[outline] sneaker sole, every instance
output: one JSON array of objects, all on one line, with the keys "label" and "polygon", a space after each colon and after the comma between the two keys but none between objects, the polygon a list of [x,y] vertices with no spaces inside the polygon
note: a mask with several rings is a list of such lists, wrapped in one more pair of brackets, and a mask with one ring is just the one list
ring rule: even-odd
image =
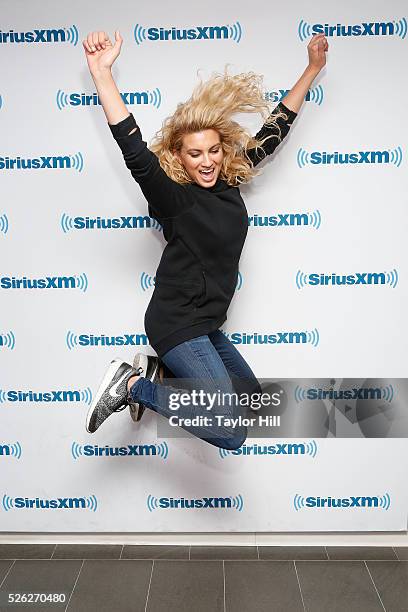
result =
[{"label": "sneaker sole", "polygon": [[91,416],[96,406],[110,382],[123,362],[118,359],[114,359],[111,363],[99,387],[96,395],[88,411],[86,422],[86,428],[89,433],[94,433],[89,431],[89,425]]}]

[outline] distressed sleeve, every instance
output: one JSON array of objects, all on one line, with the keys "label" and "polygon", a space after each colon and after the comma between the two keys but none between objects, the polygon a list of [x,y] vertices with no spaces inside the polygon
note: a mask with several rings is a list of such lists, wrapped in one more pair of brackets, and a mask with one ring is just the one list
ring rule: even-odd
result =
[{"label": "distressed sleeve", "polygon": [[264,124],[254,137],[258,140],[260,140],[268,136],[272,136],[262,146],[264,153],[260,147],[256,152],[255,148],[248,149],[246,153],[247,157],[251,160],[254,166],[260,163],[267,155],[271,155],[286,136],[288,133],[292,123],[298,114],[289,109],[281,102],[273,110],[270,116],[272,117],[282,111],[288,118],[280,117],[275,120],[280,130],[275,126],[268,126]]},{"label": "distressed sleeve", "polygon": [[122,152],[126,167],[130,170],[132,176],[139,185],[149,205],[149,215],[161,219],[175,217],[186,209],[191,204],[188,200],[187,193],[183,186],[172,180],[161,167],[157,157],[148,147],[143,138],[140,128],[131,112],[128,117],[116,124],[108,124],[111,132]]}]

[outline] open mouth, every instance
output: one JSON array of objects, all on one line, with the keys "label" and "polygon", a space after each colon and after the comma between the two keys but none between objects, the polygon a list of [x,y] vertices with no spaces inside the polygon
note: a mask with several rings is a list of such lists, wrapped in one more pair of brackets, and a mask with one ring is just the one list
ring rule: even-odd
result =
[{"label": "open mouth", "polygon": [[200,175],[202,176],[204,180],[209,181],[214,177],[214,168],[213,168],[209,171],[199,171]]}]

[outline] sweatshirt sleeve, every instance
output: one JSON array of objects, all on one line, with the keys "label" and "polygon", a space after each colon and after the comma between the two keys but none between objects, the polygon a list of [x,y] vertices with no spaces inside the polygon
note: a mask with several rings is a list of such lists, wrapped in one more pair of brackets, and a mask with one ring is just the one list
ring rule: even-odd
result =
[{"label": "sweatshirt sleeve", "polygon": [[268,136],[272,135],[273,137],[266,140],[262,147],[264,149],[265,153],[259,147],[256,153],[255,148],[247,150],[246,155],[252,162],[254,167],[261,162],[267,155],[271,155],[288,133],[292,123],[298,114],[289,109],[281,102],[273,109],[273,110],[270,116],[272,117],[281,111],[286,114],[287,118],[279,117],[276,122],[280,129],[280,134],[278,129],[274,126],[266,126],[265,123],[255,137],[258,141]]},{"label": "sweatshirt sleeve", "polygon": [[[149,205],[149,215],[161,219],[174,217],[181,213],[191,204],[188,199],[186,190],[179,184],[171,179],[160,166],[157,156],[147,148],[147,144],[143,139],[141,131],[131,112],[128,117],[116,124],[108,124],[111,132],[122,152],[126,167],[130,170],[131,174],[140,187]],[[135,128],[134,132],[130,133]]]}]

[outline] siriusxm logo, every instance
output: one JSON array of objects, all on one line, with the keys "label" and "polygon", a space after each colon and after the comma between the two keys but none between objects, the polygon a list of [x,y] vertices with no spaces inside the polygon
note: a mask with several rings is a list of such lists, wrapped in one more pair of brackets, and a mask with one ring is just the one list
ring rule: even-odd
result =
[{"label": "siriusxm logo", "polygon": [[302,148],[299,149],[297,155],[297,164],[300,169],[307,165],[322,165],[355,164],[391,164],[399,167],[402,162],[402,148],[399,146],[392,150],[368,151],[364,151],[340,153],[336,151],[332,153],[316,151],[309,153]]},{"label": "siriusxm logo", "polygon": [[[319,85],[307,91],[304,101],[310,101],[320,105],[322,104],[324,96],[323,86]],[[279,102],[283,100],[285,96],[289,93],[290,89],[280,89],[276,90],[267,91],[264,95],[266,100],[272,102]]]},{"label": "siriusxm logo", "polygon": [[146,229],[153,228],[161,231],[162,227],[156,219],[147,215],[133,216],[109,217],[100,217],[78,216],[72,217],[63,212],[60,221],[60,226],[63,232],[67,233],[72,230],[100,230],[123,229]]},{"label": "siriusxm logo", "polygon": [[99,335],[89,334],[80,334],[78,335],[69,330],[66,336],[66,345],[71,350],[78,347],[84,346],[88,347],[109,346],[144,346],[148,345],[148,339],[145,333],[137,334],[127,334],[116,336],[110,336],[103,334]]},{"label": "siriusxm logo", "polygon": [[[5,235],[8,233],[9,229],[9,223],[7,215],[5,213],[1,215],[0,216],[0,233],[4,234]],[[1,104],[0,106],[1,108]]]},{"label": "siriusxm logo", "polygon": [[1,444],[0,442],[0,457],[6,456],[9,457],[14,457],[18,459],[20,459],[22,454],[22,449],[21,445],[17,440],[17,442],[9,444]]},{"label": "siriusxm logo", "polygon": [[390,495],[387,493],[382,496],[361,496],[337,497],[337,498],[329,496],[328,497],[312,496],[304,497],[298,494],[294,495],[293,504],[296,511],[307,508],[380,508],[386,510],[390,509]]},{"label": "siriusxm logo", "polygon": [[158,444],[129,444],[125,446],[115,446],[107,445],[101,446],[96,444],[94,445],[89,444],[81,445],[74,441],[71,446],[71,453],[74,460],[84,457],[133,457],[150,456],[159,457],[165,460],[168,456],[168,446],[166,442]]},{"label": "siriusxm logo", "polygon": [[92,401],[92,392],[89,387],[82,390],[53,390],[40,392],[16,390],[10,390],[6,391],[0,388],[0,403],[11,402],[42,402],[46,403],[65,402],[83,402],[90,405]]},{"label": "siriusxm logo", "polygon": [[29,158],[22,158],[18,155],[16,158],[4,157],[0,157],[0,170],[16,170],[59,169],[73,169],[82,172],[84,164],[82,155],[80,152],[73,155],[57,156],[45,156]]},{"label": "siriusxm logo", "polygon": [[[79,107],[100,106],[101,104],[99,97],[97,93],[89,94],[74,92],[68,94],[62,90],[58,89],[56,96],[56,103],[59,110],[69,106],[74,107]],[[121,92],[121,97],[126,105],[137,105],[152,106],[156,108],[159,108],[161,104],[161,93],[158,87],[153,90],[140,91],[134,92]]]},{"label": "siriusxm logo", "polygon": [[14,334],[12,331],[5,333],[0,333],[0,348],[7,348],[11,350],[14,350],[15,346],[15,338]]},{"label": "siriusxm logo", "polygon": [[71,510],[86,509],[96,512],[98,504],[97,499],[95,495],[91,495],[87,497],[73,497],[43,498],[37,497],[33,498],[23,497],[11,497],[5,494],[4,493],[2,500],[2,506],[5,511],[9,511],[15,509],[67,509]]},{"label": "siriusxm logo", "polygon": [[29,278],[25,276],[19,278],[6,276],[0,277],[0,288],[3,289],[79,289],[84,292],[86,292],[88,288],[88,280],[86,274],[82,273],[83,274],[72,276],[59,276],[34,278]]},{"label": "siriusxm logo", "polygon": [[407,36],[407,21],[404,16],[402,19],[385,22],[363,22],[355,24],[344,25],[340,23],[333,25],[326,23],[324,24],[320,23],[310,24],[302,19],[299,23],[298,28],[298,37],[303,41],[315,34],[322,33],[326,36],[334,37],[377,36],[398,36],[403,39]]},{"label": "siriusxm logo", "polygon": [[[143,291],[149,290],[150,289],[155,286],[156,278],[156,277],[151,275],[144,272],[142,272],[140,276],[140,284]],[[236,286],[236,290],[237,290],[241,289],[243,281],[241,272],[238,272],[237,282]]]},{"label": "siriusxm logo", "polygon": [[139,45],[146,41],[162,42],[167,41],[200,40],[213,40],[217,39],[232,40],[239,44],[242,36],[242,29],[241,25],[238,21],[231,25],[199,26],[195,26],[189,29],[172,27],[170,28],[152,26],[147,28],[137,23],[134,28],[134,36],[135,42]]},{"label": "siriusxm logo", "polygon": [[230,450],[219,448],[219,454],[222,459],[231,456],[255,456],[286,455],[308,455],[314,458],[317,453],[317,443],[312,439],[309,443],[279,443],[271,445],[258,445],[260,444],[248,445],[244,444],[238,449],[234,450]]},{"label": "siriusxm logo", "polygon": [[198,508],[209,509],[234,509],[240,511],[243,509],[243,499],[240,494],[236,496],[191,498],[187,499],[183,497],[179,498],[163,497],[158,498],[149,494],[146,501],[148,509],[151,512],[157,509],[194,509]]},{"label": "siriusxm logo", "polygon": [[310,344],[315,347],[318,346],[320,338],[318,330],[316,328],[311,331],[302,331],[292,332],[284,331],[271,334],[252,333],[248,334],[244,332],[237,332],[229,333],[223,332],[230,341],[234,344],[242,344],[246,345],[251,344],[255,345],[266,344]]},{"label": "siriusxm logo", "polygon": [[394,289],[398,283],[398,273],[395,268],[389,272],[358,272],[347,275],[316,273],[307,274],[299,270],[297,271],[295,280],[297,288],[300,289],[306,286],[330,286],[359,285],[388,285]]},{"label": "siriusxm logo", "polygon": [[319,229],[321,224],[321,214],[319,210],[312,211],[314,212],[281,213],[271,216],[261,216],[257,214],[248,217],[248,227],[288,227],[299,226],[312,227],[315,229]]},{"label": "siriusxm logo", "polygon": [[13,44],[30,43],[62,43],[66,42],[76,46],[78,42],[78,31],[75,25],[74,25],[69,28],[47,29],[38,29],[16,32],[12,28],[7,32],[0,31],[0,44],[15,43]]},{"label": "siriusxm logo", "polygon": [[336,390],[332,388],[328,389],[316,388],[303,388],[297,385],[294,393],[296,402],[299,403],[306,400],[328,400],[332,401],[341,400],[382,400],[391,403],[394,396],[394,391],[392,385],[388,385],[384,387],[368,388],[359,387],[348,389],[342,389]]}]

